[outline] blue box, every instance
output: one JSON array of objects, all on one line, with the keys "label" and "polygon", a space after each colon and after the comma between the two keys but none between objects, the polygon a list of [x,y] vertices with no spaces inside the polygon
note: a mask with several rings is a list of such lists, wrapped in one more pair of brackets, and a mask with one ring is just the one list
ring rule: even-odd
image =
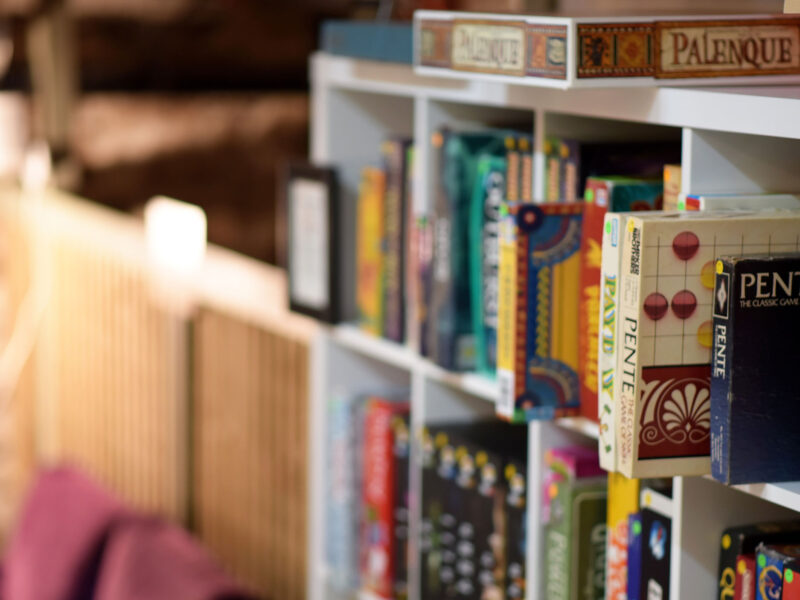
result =
[{"label": "blue box", "polygon": [[[713,478],[728,484],[785,481],[800,479],[800,412],[796,409],[800,395],[797,382],[797,370],[800,363],[800,253],[771,256],[761,255],[717,260],[713,315],[713,353],[711,391],[711,465]],[[800,233],[793,239],[772,241],[772,252],[800,248]]]}]

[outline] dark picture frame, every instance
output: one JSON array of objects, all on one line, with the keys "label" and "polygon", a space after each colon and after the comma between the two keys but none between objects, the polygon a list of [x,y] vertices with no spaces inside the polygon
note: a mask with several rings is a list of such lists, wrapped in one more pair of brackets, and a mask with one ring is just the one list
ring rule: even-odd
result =
[{"label": "dark picture frame", "polygon": [[328,323],[337,323],[340,319],[339,292],[336,285],[339,280],[339,258],[340,246],[338,222],[340,210],[338,174],[335,169],[304,163],[289,163],[286,168],[284,190],[286,217],[286,262],[289,303],[290,310],[303,314]]}]

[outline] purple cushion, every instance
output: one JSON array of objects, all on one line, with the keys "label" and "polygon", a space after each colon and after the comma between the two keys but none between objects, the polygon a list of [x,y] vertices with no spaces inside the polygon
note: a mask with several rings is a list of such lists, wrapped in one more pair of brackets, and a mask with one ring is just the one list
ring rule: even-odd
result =
[{"label": "purple cushion", "polygon": [[118,526],[106,547],[96,593],[96,600],[171,600],[179,598],[183,600],[244,600],[254,598],[241,590],[221,569],[204,548],[186,532],[175,526],[153,518],[142,517],[128,521]]},{"label": "purple cushion", "polygon": [[115,498],[76,469],[68,467],[43,470],[31,491],[11,539],[5,556],[3,577],[0,583],[0,597],[19,600],[91,600],[103,550],[108,537],[115,524],[130,516],[130,512]]}]

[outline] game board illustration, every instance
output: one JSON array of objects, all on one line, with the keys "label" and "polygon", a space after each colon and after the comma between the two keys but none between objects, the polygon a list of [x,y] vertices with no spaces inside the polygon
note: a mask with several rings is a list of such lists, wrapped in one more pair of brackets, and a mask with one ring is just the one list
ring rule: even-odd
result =
[{"label": "game board illustration", "polygon": [[[720,256],[736,256],[765,253],[774,254],[800,250],[800,212],[742,215],[707,215],[692,219],[630,218],[628,222],[628,240],[638,237],[633,249],[626,247],[623,259],[623,271],[627,280],[623,285],[627,299],[623,304],[621,319],[635,325],[636,370],[633,379],[633,422],[626,426],[631,435],[624,450],[629,464],[642,460],[673,458],[708,457],[710,438],[710,372],[714,291],[715,259]],[[658,476],[656,472],[649,471],[647,475]]]}]

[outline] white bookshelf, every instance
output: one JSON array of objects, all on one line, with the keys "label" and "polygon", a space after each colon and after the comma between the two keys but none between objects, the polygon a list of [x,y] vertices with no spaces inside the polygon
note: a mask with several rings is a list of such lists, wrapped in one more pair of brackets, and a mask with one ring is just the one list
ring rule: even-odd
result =
[{"label": "white bookshelf", "polygon": [[[442,124],[458,130],[511,124],[534,132],[534,196],[543,197],[545,135],[568,135],[587,140],[682,139],[683,190],[697,192],[779,192],[800,190],[800,117],[800,87],[724,88],[638,88],[554,90],[472,78],[439,78],[416,75],[410,66],[354,60],[317,54],[311,60],[312,106],[312,160],[338,167],[341,176],[344,219],[353,223],[355,192],[361,167],[377,162],[379,143],[388,134],[407,134],[415,139],[414,203],[418,213],[429,205],[434,178],[429,169],[428,139]],[[405,346],[368,336],[351,325],[321,328],[314,347],[312,382],[309,550],[309,599],[327,600],[325,553],[324,442],[326,403],[331,391],[340,386],[361,387],[372,384],[402,384],[411,389],[411,421],[414,431],[438,422],[469,421],[493,414],[498,388],[495,382],[479,375],[448,373]],[[723,527],[800,512],[800,482],[727,487],[707,478],[676,478],[674,483],[671,600],[693,600],[715,597],[719,536]],[[585,419],[576,418],[528,424],[528,600],[546,600],[543,591],[540,483],[543,478],[543,456],[548,449],[566,443],[596,444],[597,425]],[[411,600],[417,600],[419,570],[414,550],[418,537],[421,479],[412,449],[409,585]],[[342,283],[353,289],[352,271],[343,276]]]}]

